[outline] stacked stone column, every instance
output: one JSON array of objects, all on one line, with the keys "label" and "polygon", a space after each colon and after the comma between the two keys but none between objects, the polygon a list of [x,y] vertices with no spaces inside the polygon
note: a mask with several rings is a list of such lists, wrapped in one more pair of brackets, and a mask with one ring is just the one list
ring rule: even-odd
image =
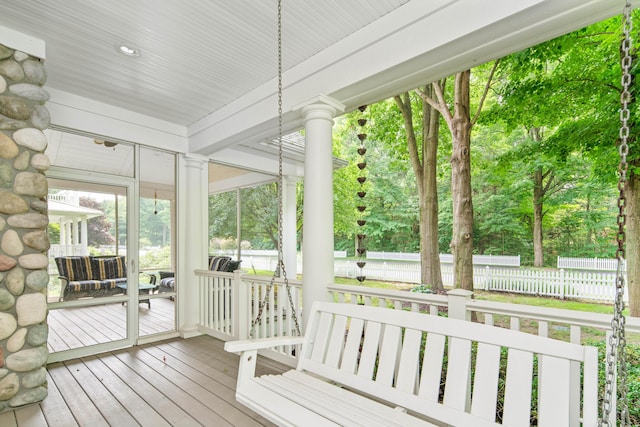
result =
[{"label": "stacked stone column", "polygon": [[42,401],[47,395],[46,371],[45,367],[48,356],[47,343],[47,287],[49,280],[47,251],[49,247],[47,203],[48,184],[44,173],[49,168],[49,158],[43,153],[48,143],[43,132],[50,124],[49,114],[44,104],[50,96],[42,87],[47,79],[43,61],[0,44],[0,412]]}]

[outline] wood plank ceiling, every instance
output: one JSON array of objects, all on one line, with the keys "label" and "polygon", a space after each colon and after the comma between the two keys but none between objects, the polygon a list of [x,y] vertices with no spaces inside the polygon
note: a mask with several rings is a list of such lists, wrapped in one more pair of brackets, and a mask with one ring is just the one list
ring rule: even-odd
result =
[{"label": "wood plank ceiling", "polygon": [[[41,1],[4,0],[0,4],[0,25],[45,40],[47,45],[47,86],[181,125],[188,126],[275,77],[277,73],[276,0],[199,0],[186,2],[179,0],[87,0]],[[297,0],[286,2],[283,8],[283,66],[285,70],[307,59],[404,4],[409,0]],[[141,55],[136,58],[127,57],[117,52],[116,46],[124,42],[141,50]]]}]

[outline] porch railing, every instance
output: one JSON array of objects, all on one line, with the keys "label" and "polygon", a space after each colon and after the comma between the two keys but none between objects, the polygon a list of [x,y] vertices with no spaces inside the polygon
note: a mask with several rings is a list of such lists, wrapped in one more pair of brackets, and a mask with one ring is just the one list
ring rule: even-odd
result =
[{"label": "porch railing", "polygon": [[[450,291],[447,296],[347,285],[332,284],[327,287],[329,298],[342,303],[371,305],[422,312],[432,315],[444,315],[512,329],[582,344],[587,343],[589,339],[602,340],[611,333],[611,315],[562,309],[475,300],[471,298],[471,293],[458,290]],[[241,272],[225,273],[198,270],[200,293],[200,331],[225,341],[249,338],[249,333],[270,281],[270,277],[247,275]],[[254,332],[255,338],[292,335],[295,329],[285,287],[279,279],[266,301],[262,323]],[[292,348],[279,348],[274,351],[265,351],[264,355],[292,366],[296,363],[295,354]],[[300,281],[289,280],[296,312],[301,317],[302,285]],[[640,318],[628,317],[625,326],[627,334],[640,334]]]},{"label": "porch railing", "polygon": [[[549,337],[551,325],[557,332],[570,332],[566,339],[576,342],[583,336],[583,328],[592,328],[604,333],[611,330],[611,315],[573,310],[476,300],[458,290],[450,291],[448,295],[427,294],[347,285],[328,285],[328,290],[333,296],[334,300],[339,302],[375,305],[391,308],[427,312],[432,315],[447,312],[449,316],[468,320],[472,319],[496,326],[506,326],[512,329],[520,330],[522,325],[526,323],[527,331]],[[626,331],[630,333],[640,333],[640,318],[628,317],[626,321]],[[556,332],[555,337],[560,338],[566,334]],[[499,316],[500,324],[495,323]],[[532,330],[533,325],[536,330]]]},{"label": "porch railing", "polygon": [[[301,313],[302,283],[297,280],[288,280],[293,308],[291,306],[285,284],[282,279],[276,279],[270,292],[267,292],[271,282],[271,277],[242,274],[241,269],[233,273],[216,272],[205,270],[196,270],[196,274],[199,278],[199,330],[224,341],[245,339],[296,335],[293,309],[297,315],[300,325],[302,325]],[[266,350],[262,353],[271,358],[290,365],[295,365],[295,350],[288,345],[272,350]],[[262,303],[264,307],[261,316],[263,322],[252,328]]]}]

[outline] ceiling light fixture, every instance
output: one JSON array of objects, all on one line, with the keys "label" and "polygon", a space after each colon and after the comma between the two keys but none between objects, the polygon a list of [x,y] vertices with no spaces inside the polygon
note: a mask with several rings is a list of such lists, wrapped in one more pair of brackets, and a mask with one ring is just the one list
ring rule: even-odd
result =
[{"label": "ceiling light fixture", "polygon": [[94,143],[99,145],[103,145],[109,148],[114,147],[119,144],[115,142],[98,139],[94,139]]},{"label": "ceiling light fixture", "polygon": [[120,53],[126,56],[133,57],[138,57],[141,55],[141,51],[138,49],[134,47],[129,44],[121,43],[116,46],[116,50]]}]

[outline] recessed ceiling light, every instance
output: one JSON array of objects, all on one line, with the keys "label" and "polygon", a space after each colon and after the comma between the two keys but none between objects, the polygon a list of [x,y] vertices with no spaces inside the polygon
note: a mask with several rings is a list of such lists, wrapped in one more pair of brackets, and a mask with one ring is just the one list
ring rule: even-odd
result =
[{"label": "recessed ceiling light", "polygon": [[126,56],[135,57],[139,57],[141,54],[140,50],[128,44],[121,43],[116,46],[116,50],[120,53]]}]

